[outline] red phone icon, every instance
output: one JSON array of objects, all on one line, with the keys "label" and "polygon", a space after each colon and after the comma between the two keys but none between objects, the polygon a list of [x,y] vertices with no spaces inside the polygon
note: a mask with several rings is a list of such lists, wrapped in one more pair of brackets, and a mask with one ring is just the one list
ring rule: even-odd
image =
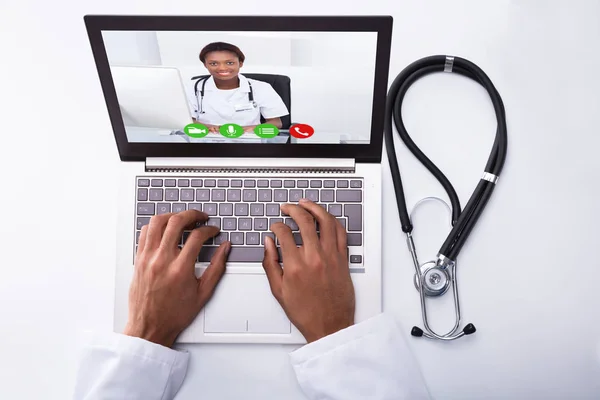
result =
[{"label": "red phone icon", "polygon": [[290,134],[294,137],[300,139],[308,138],[312,136],[314,134],[314,130],[310,125],[304,124],[294,124],[290,129]]}]

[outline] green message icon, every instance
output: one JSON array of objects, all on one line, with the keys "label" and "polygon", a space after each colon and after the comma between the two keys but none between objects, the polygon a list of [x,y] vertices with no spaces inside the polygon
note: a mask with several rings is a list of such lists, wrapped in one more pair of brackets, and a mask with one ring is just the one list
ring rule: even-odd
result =
[{"label": "green message icon", "polygon": [[263,124],[256,126],[254,130],[254,133],[258,136],[265,139],[273,138],[278,135],[279,131],[277,127],[275,125],[269,124]]},{"label": "green message icon", "polygon": [[220,132],[224,137],[229,138],[237,138],[243,135],[244,133],[244,129],[240,126],[236,124],[225,124],[220,127]]},{"label": "green message icon", "polygon": [[209,134],[209,130],[205,125],[197,123],[191,123],[193,124],[189,124],[184,127],[184,133],[189,136],[193,138],[202,138]]}]

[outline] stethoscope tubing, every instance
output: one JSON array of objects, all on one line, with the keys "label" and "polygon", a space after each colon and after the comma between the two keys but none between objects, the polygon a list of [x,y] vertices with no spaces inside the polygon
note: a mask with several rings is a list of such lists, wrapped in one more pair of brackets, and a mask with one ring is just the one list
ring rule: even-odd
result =
[{"label": "stethoscope tubing", "polygon": [[[384,135],[397,201],[403,231],[407,233],[412,232],[413,227],[408,214],[404,192],[393,141],[392,123],[393,122],[400,137],[410,151],[436,178],[444,188],[451,202],[453,227],[447,238],[438,252],[451,260],[456,259],[495,188],[495,182],[481,179],[462,212],[458,197],[451,183],[439,169],[418,147],[410,137],[403,123],[401,112],[403,99],[410,86],[421,77],[434,73],[448,71],[448,57],[444,55],[436,55],[417,60],[404,69],[394,80],[389,90],[386,105]],[[507,149],[507,131],[504,104],[492,82],[478,66],[468,60],[458,57],[453,57],[452,73],[456,73],[474,80],[483,86],[487,91],[494,107],[497,123],[496,137],[484,172],[499,178],[505,161]]]}]

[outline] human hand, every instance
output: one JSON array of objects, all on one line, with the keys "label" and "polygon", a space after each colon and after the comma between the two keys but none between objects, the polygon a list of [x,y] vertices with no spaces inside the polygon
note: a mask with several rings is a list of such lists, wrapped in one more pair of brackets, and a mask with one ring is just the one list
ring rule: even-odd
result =
[{"label": "human hand", "polygon": [[214,125],[206,125],[209,130],[210,133],[220,133],[220,126]]},{"label": "human hand", "polygon": [[[330,214],[320,206],[308,200],[301,200],[299,205],[286,204],[281,207],[282,211],[294,219],[299,227],[302,238],[303,246],[297,248],[291,229],[283,223],[272,224],[271,228],[281,243],[283,270],[278,261],[278,254],[274,242],[267,236],[263,264],[273,294],[284,310],[289,319],[298,329],[309,343],[320,339],[354,324],[355,302],[354,288],[351,280],[348,263],[346,231],[342,225]],[[313,215],[320,226],[320,238],[317,234]]]},{"label": "human hand", "polygon": [[184,230],[195,227],[196,222],[205,222],[208,218],[207,214],[194,210],[188,210],[177,214],[170,213],[152,217],[149,224],[143,227],[141,231],[135,263],[135,270],[129,293],[129,318],[123,334],[144,339],[170,348],[180,333],[188,327],[212,295],[225,270],[225,264],[230,247],[230,242],[223,243],[215,253],[210,264],[200,278],[195,277],[195,263],[204,242],[219,233],[219,229],[212,226],[203,226],[193,229],[182,249],[177,246]]}]

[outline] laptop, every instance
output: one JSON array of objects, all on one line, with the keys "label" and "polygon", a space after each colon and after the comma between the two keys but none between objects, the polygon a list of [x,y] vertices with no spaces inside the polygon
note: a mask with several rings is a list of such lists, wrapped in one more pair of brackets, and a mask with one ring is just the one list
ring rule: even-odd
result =
[{"label": "laptop", "polygon": [[[356,322],[367,319],[382,312],[382,146],[392,27],[390,16],[146,16],[86,15],[85,22],[120,159],[114,329],[121,333],[127,321],[129,287],[133,276],[136,248],[141,229],[153,215],[196,208],[210,215],[207,224],[221,227],[221,234],[205,243],[196,262],[196,274],[201,276],[217,246],[228,239],[232,244],[226,272],[210,301],[178,339],[179,343],[305,343],[305,339],[289,320],[272,295],[262,265],[265,237],[272,235],[268,227],[278,220],[289,225],[299,246],[302,242],[296,223],[280,212],[280,205],[307,197],[330,211],[347,229],[349,266],[356,293]],[[205,45],[218,41],[236,45],[246,57],[239,73],[248,75],[260,106],[260,91],[272,88],[285,103],[291,125],[275,130],[269,125],[265,135],[255,130],[234,138],[233,128],[203,136],[203,128],[194,124],[196,95],[193,78],[208,73],[198,55]],[[184,232],[179,245],[184,245],[189,232]]]}]

